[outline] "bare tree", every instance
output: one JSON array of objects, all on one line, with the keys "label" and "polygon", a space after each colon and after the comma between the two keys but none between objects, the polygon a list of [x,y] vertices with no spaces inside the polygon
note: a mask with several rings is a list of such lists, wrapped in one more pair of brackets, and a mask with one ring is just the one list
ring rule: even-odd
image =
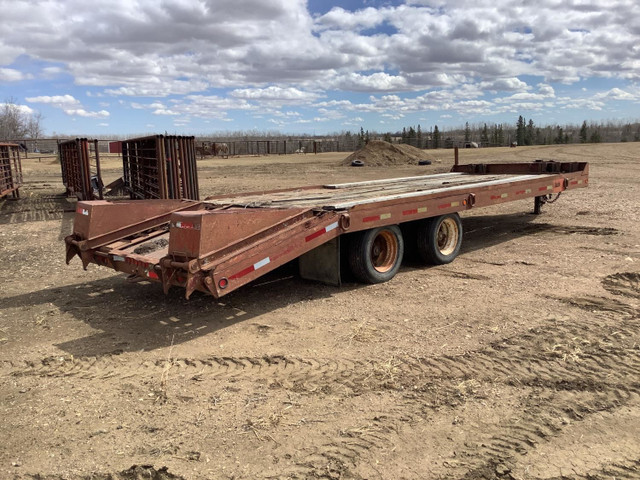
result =
[{"label": "bare tree", "polygon": [[40,112],[32,113],[28,113],[22,110],[14,98],[10,98],[0,105],[0,141],[6,141],[17,140],[27,138],[38,140],[43,134],[42,122],[44,118]]},{"label": "bare tree", "polygon": [[0,140],[5,141],[24,137],[26,133],[26,120],[24,114],[16,104],[14,99],[11,98],[4,103],[0,108]]},{"label": "bare tree", "polygon": [[44,118],[40,112],[36,112],[28,117],[26,124],[26,135],[31,139],[37,140],[43,135],[42,122],[43,118]]}]

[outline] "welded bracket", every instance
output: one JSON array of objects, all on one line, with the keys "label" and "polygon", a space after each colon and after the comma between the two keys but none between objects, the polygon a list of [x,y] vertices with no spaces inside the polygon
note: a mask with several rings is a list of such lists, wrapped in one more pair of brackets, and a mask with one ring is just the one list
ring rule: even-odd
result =
[{"label": "welded bracket", "polygon": [[176,269],[164,266],[164,262],[160,262],[161,268],[161,279],[163,287],[163,291],[165,295],[167,295],[173,279],[176,273]]},{"label": "welded bracket", "polygon": [[66,263],[68,266],[70,262],[76,255],[80,256],[80,252],[77,246],[72,243],[73,238],[74,237],[70,236],[65,238],[66,248]]}]

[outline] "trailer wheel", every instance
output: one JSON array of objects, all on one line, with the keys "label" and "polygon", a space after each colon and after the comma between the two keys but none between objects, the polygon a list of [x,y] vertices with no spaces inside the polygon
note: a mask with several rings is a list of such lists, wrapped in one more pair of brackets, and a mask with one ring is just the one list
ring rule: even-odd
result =
[{"label": "trailer wheel", "polygon": [[357,279],[363,282],[372,284],[385,282],[393,278],[399,269],[401,264],[404,251],[404,243],[401,232],[398,226],[393,225],[368,230],[355,234],[349,250],[348,260],[352,272]]},{"label": "trailer wheel", "polygon": [[417,235],[417,246],[418,252],[423,261],[430,264],[437,265],[447,264],[453,261],[458,254],[461,247],[463,230],[459,214],[455,213],[428,219],[422,222],[418,228]]}]

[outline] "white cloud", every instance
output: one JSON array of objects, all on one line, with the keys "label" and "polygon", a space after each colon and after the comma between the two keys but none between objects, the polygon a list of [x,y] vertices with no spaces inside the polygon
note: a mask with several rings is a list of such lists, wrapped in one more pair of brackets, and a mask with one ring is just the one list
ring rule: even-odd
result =
[{"label": "white cloud", "polygon": [[81,102],[71,95],[67,94],[65,95],[27,97],[25,100],[31,103],[41,103],[50,105],[63,110],[65,114],[76,117],[95,118],[106,118],[110,116],[110,112],[105,110],[95,111],[89,111],[82,107]]},{"label": "white cloud", "polygon": [[66,95],[48,96],[44,96],[28,97],[24,99],[31,103],[43,103],[62,108],[67,107],[78,105],[81,103],[74,96],[67,94]]},{"label": "white cloud", "polygon": [[315,101],[320,96],[313,92],[303,91],[297,88],[284,88],[277,86],[270,86],[266,88],[238,89],[231,91],[230,95],[234,97],[248,100],[269,101],[277,101],[283,103],[290,102],[299,103]]},{"label": "white cloud", "polygon": [[22,80],[25,78],[25,75],[21,72],[17,70],[10,68],[0,68],[0,82],[14,82]]},{"label": "white cloud", "polygon": [[163,108],[159,108],[153,111],[154,116],[155,115],[159,115],[176,116],[180,115],[180,113],[169,109]]},{"label": "white cloud", "polygon": [[[436,2],[412,1],[402,5],[377,7],[370,5],[352,12],[336,6],[317,18],[310,17],[305,0],[220,0],[212,9],[200,0],[158,3],[150,0],[96,0],[89,5],[78,0],[40,3],[37,9],[27,0],[0,0],[5,22],[20,24],[22,29],[4,32],[0,56],[6,64],[24,53],[56,64],[42,70],[48,75],[70,72],[77,84],[104,87],[107,95],[162,97],[203,92],[212,87],[235,88],[240,96],[250,93],[274,100],[292,89],[315,91],[331,87],[348,91],[389,91],[422,90],[440,86],[457,86],[472,79],[489,90],[519,92],[526,88],[521,75],[538,75],[550,81],[569,83],[589,76],[608,76],[640,80],[637,52],[640,35],[632,2],[625,0],[593,0],[587,5],[543,0],[528,4],[482,0],[471,3],[461,0]],[[15,69],[3,68],[0,78],[16,81],[23,73]],[[38,31],[38,35],[23,36],[23,30]]]},{"label": "white cloud", "polygon": [[614,88],[606,92],[598,94],[596,94],[594,98],[599,99],[624,100],[628,101],[632,101],[640,99],[640,91],[633,94],[627,91],[618,88]]},{"label": "white cloud", "polygon": [[90,118],[106,118],[110,116],[109,112],[105,110],[101,110],[96,112],[88,111],[82,108],[72,109],[74,108],[68,108],[63,111],[68,115],[72,116],[76,116]]},{"label": "white cloud", "polygon": [[[315,115],[323,121],[365,112],[392,118],[441,110],[481,116],[524,108],[534,112],[554,108],[604,109],[611,101],[639,101],[640,95],[631,86],[640,80],[640,25],[633,0],[614,0],[511,2],[451,0],[409,0],[398,6],[391,2],[363,2],[360,10],[351,11],[335,6],[323,15],[311,16],[307,0],[218,0],[214,5],[203,0],[177,0],[169,2],[146,0],[95,0],[89,3],[78,0],[39,2],[37,7],[29,0],[0,0],[4,23],[22,26],[4,31],[0,49],[0,81],[15,82],[30,79],[30,70],[45,78],[72,78],[75,85],[91,87],[85,96],[118,96],[123,105],[184,123],[195,119],[229,121],[231,111],[243,111],[281,119],[307,121]],[[619,78],[618,87],[589,97],[587,91],[576,92],[570,100],[558,99],[554,87],[592,77]],[[56,107],[75,117],[107,118],[108,110],[92,111],[71,95],[29,97],[27,101]],[[37,69],[20,69],[19,57],[38,59]],[[313,108],[309,118],[289,114],[298,109],[306,114]],[[353,92],[372,94],[363,96],[346,99]]]}]

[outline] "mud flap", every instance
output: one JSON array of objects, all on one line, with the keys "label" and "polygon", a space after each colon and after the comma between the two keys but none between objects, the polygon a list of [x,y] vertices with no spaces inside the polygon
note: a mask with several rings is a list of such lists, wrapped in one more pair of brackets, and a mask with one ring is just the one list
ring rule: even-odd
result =
[{"label": "mud flap", "polygon": [[340,263],[340,237],[336,237],[299,257],[299,273],[302,278],[309,280],[317,281],[334,286],[341,286]]}]

